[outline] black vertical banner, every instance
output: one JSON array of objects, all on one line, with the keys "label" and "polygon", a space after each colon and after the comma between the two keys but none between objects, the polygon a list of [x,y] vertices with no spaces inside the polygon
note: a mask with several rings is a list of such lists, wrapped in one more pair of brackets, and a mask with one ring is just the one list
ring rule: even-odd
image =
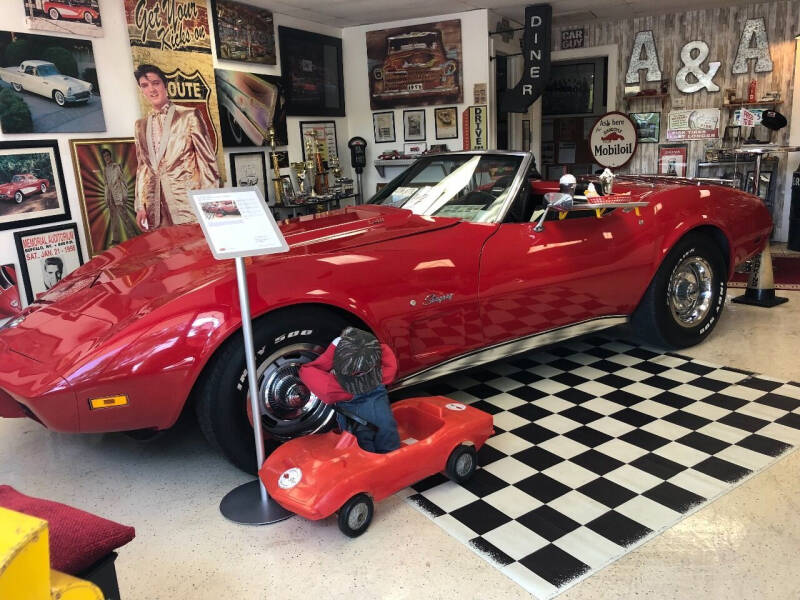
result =
[{"label": "black vertical banner", "polygon": [[551,48],[551,33],[552,9],[549,4],[528,5],[525,10],[525,18],[523,42],[524,69],[522,78],[514,88],[505,92],[501,97],[500,106],[500,112],[526,113],[532,103],[540,97],[549,79],[551,64],[550,58]]}]

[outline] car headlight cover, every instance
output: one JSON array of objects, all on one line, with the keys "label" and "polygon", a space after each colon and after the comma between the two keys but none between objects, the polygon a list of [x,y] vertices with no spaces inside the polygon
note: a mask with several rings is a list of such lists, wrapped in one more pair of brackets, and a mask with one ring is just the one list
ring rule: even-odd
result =
[{"label": "car headlight cover", "polygon": [[293,467],[283,472],[278,480],[278,484],[281,489],[290,489],[299,484],[302,479],[302,472],[298,467]]}]

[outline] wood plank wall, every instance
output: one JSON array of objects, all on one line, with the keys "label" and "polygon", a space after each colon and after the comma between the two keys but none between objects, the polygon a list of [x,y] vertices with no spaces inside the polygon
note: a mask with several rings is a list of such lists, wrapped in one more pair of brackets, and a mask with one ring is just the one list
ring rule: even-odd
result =
[{"label": "wood plank wall", "polygon": [[[756,78],[758,98],[770,89],[780,91],[783,103],[776,107],[790,121],[794,83],[795,36],[800,30],[800,0],[783,0],[771,2],[612,21],[602,21],[553,27],[553,50],[559,50],[561,31],[583,27],[586,31],[586,47],[615,44],[619,47],[617,99],[623,99],[626,74],[636,33],[648,30],[653,31],[663,77],[671,79],[670,98],[634,100],[627,109],[623,100],[618,101],[617,110],[631,112],[661,112],[661,143],[666,143],[667,116],[676,97],[682,96],[686,109],[722,107],[724,89],[736,89],[738,98],[746,98],[750,80]],[[707,61],[718,61],[722,63],[714,79],[721,92],[709,93],[705,89],[693,94],[682,94],[675,85],[675,75],[682,66],[680,51],[685,44],[694,40],[700,40],[709,44],[710,54],[702,70],[708,71]],[[732,70],[743,27],[747,19],[764,17],[773,65],[773,72],[754,74],[754,61],[750,61],[750,70],[747,74],[733,75]],[[658,144],[639,144],[634,157],[623,171],[634,173],[656,173]],[[774,214],[780,216],[787,193],[785,182],[787,169],[797,169],[797,164],[787,165],[786,154],[782,156],[776,192]],[[696,161],[704,156],[705,141],[689,141],[689,175],[694,177]],[[773,135],[773,143],[788,144],[789,126]],[[720,132],[724,130],[733,111],[721,108]],[[642,88],[655,87],[655,84],[642,81]]]}]

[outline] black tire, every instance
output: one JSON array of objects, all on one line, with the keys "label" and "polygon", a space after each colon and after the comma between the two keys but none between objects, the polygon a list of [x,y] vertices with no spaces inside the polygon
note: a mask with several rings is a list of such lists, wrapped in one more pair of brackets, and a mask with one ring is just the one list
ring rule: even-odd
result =
[{"label": "black tire", "polygon": [[349,499],[341,508],[338,515],[338,525],[341,531],[349,537],[354,538],[359,536],[365,532],[370,524],[374,513],[374,505],[372,500],[367,494],[361,493]]},{"label": "black tire", "polygon": [[17,191],[14,195],[14,199],[17,204],[21,204],[22,203],[24,199],[24,195],[21,191]]},{"label": "black tire", "polygon": [[83,16],[83,19],[85,23],[89,24],[93,24],[94,20],[92,15],[90,12],[86,11]]},{"label": "black tire", "polygon": [[[306,400],[302,407],[291,406],[290,395],[302,404],[305,387],[296,387],[296,365],[313,360],[348,324],[334,313],[323,309],[299,308],[278,311],[259,318],[253,324],[253,333],[259,382],[259,394],[265,414],[262,418],[266,456],[283,441],[319,430],[332,421],[332,410],[320,401]],[[250,474],[257,471],[252,427],[247,414],[249,384],[247,378],[242,335],[240,331],[224,343],[208,363],[195,387],[194,402],[200,428],[209,442],[219,450],[236,466]]]},{"label": "black tire", "polygon": [[[663,261],[631,319],[632,326],[639,337],[657,346],[676,349],[688,347],[699,343],[707,337],[716,325],[722,313],[727,287],[727,268],[726,261],[719,247],[710,237],[697,233],[689,233],[674,246]],[[696,284],[699,289],[697,300],[693,301],[692,286]]]},{"label": "black tire", "polygon": [[43,194],[47,192],[47,185],[43,183],[39,185],[41,186],[40,187],[41,193]]},{"label": "black tire", "polygon": [[447,461],[445,472],[448,477],[453,481],[457,483],[463,483],[469,480],[474,473],[477,467],[477,461],[476,452],[474,446],[466,445],[460,445],[452,451]]}]

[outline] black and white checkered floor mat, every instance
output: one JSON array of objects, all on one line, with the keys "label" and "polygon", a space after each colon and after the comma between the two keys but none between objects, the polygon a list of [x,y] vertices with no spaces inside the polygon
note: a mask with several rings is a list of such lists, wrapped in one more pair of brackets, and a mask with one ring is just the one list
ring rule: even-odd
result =
[{"label": "black and white checkered floor mat", "polygon": [[392,398],[440,393],[492,413],[496,432],[478,454],[481,467],[467,484],[458,485],[437,474],[415,485],[408,500],[450,533],[538,598],[547,599],[613,561],[764,468],[800,444],[800,383],[789,383],[735,369],[715,366],[672,353],[662,354],[629,342],[594,336],[481,367],[396,394]]}]

